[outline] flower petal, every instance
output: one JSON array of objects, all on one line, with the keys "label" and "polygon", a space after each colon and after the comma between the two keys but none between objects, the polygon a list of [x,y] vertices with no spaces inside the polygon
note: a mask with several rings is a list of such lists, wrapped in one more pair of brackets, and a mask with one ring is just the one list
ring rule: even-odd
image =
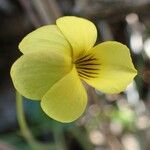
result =
[{"label": "flower petal", "polygon": [[127,86],[133,79],[137,73],[137,72],[133,65],[130,55],[129,49],[124,45],[118,42],[108,41],[109,42],[104,42],[94,47],[91,51],[95,56],[95,58],[97,58],[100,65],[99,73],[97,77],[95,78],[85,79],[86,82],[97,89],[107,93],[117,93],[123,91]]},{"label": "flower petal", "polygon": [[45,113],[50,117],[58,121],[63,122],[71,122],[75,120],[84,112],[87,102],[87,95],[85,90],[78,76],[77,72],[75,68],[74,67],[70,73],[69,73],[63,78],[59,81],[46,93],[42,99],[41,104],[41,106]]},{"label": "flower petal", "polygon": [[71,45],[73,49],[73,57],[76,58],[80,55],[82,55],[84,52],[89,50],[95,44],[97,37],[97,30],[94,24],[88,20],[82,18],[71,16],[67,16],[65,17],[64,17],[57,19],[56,23],[59,28],[62,32]]},{"label": "flower petal", "polygon": [[15,88],[24,96],[30,99],[41,99],[51,86],[59,80],[72,69],[71,60],[69,57],[63,57],[62,55],[58,54],[51,54],[48,52],[33,52],[24,55],[17,60],[13,65],[11,69],[11,75]]},{"label": "flower petal", "polygon": [[47,51],[54,52],[63,53],[69,56],[71,56],[71,49],[70,45],[61,33],[57,26],[55,25],[49,25],[41,27],[30,33],[20,42],[19,47],[19,48],[24,54],[35,51]]}]

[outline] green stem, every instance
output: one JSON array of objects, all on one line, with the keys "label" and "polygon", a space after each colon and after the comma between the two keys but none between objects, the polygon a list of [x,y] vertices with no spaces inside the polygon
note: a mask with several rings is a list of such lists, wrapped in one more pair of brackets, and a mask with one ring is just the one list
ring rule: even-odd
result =
[{"label": "green stem", "polygon": [[65,138],[64,137],[63,130],[61,127],[60,129],[56,131],[56,129],[54,129],[54,136],[56,147],[57,150],[61,150],[59,149],[63,150],[67,150],[68,149],[66,145]]},{"label": "green stem", "polygon": [[38,144],[35,140],[30,131],[27,125],[24,114],[23,105],[23,99],[21,95],[17,92],[16,93],[16,101],[17,117],[18,121],[21,132],[24,137],[28,143],[32,148],[37,150],[38,149],[39,149],[37,144]]},{"label": "green stem", "polygon": [[48,143],[46,144],[41,143],[35,140],[27,125],[25,118],[23,107],[23,98],[17,91],[16,93],[16,102],[17,118],[18,122],[21,132],[23,136],[26,140],[31,148],[34,150],[41,150],[41,149],[43,150],[56,149],[56,148],[59,143],[59,149],[66,150],[67,150],[66,146],[65,145],[65,141],[63,135],[61,131],[57,133],[55,133],[55,138],[57,139],[56,141],[56,145]]}]

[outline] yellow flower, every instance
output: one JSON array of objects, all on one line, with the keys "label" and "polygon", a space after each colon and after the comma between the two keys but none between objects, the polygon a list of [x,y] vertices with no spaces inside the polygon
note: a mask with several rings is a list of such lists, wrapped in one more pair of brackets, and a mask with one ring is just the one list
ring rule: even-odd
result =
[{"label": "yellow flower", "polygon": [[30,99],[41,100],[41,107],[47,115],[56,120],[62,122],[70,122],[76,120],[84,112],[87,102],[87,93],[81,81],[84,81],[96,89],[106,93],[117,93],[124,90],[126,87],[133,79],[136,74],[136,71],[133,65],[128,48],[124,45],[118,42],[112,41],[104,42],[95,46],[94,45],[97,38],[97,31],[95,25],[91,22],[82,18],[71,16],[68,16],[57,19],[56,25],[50,25],[44,26],[30,33],[23,39],[19,45],[19,48],[23,54],[13,65],[11,69],[11,75],[15,88],[24,96]]}]

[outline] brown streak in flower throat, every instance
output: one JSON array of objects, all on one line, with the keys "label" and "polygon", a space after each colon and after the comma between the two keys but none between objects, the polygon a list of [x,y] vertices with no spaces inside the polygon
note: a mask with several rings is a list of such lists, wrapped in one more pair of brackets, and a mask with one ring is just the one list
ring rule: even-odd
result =
[{"label": "brown streak in flower throat", "polygon": [[99,72],[98,74],[100,67],[100,63],[99,65],[98,60],[93,56],[95,55],[89,54],[86,55],[77,59],[75,62],[76,67],[80,77],[83,78],[89,79],[90,78],[94,78],[98,77]]}]

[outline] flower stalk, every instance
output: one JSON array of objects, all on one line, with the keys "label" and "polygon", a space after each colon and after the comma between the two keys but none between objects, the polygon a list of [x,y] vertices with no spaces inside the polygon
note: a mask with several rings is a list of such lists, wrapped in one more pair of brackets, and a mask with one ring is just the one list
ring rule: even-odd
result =
[{"label": "flower stalk", "polygon": [[39,149],[37,145],[37,143],[31,133],[27,125],[25,118],[23,107],[23,99],[21,95],[17,92],[16,93],[16,102],[17,118],[18,122],[21,132],[23,136],[31,147],[34,149],[38,150]]}]

